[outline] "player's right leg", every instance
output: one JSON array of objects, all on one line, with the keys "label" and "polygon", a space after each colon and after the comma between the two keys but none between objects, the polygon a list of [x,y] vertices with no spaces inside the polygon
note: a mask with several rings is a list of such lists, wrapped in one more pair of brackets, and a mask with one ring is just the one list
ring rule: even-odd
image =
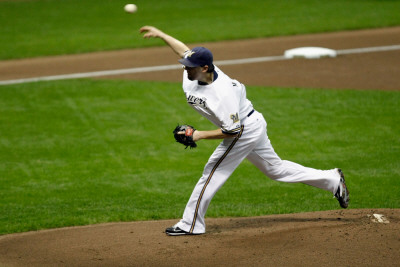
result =
[{"label": "player's right leg", "polygon": [[[343,178],[342,180],[338,169],[325,170],[321,170],[305,167],[299,164],[285,160],[281,160],[274,150],[266,133],[256,147],[247,157],[247,159],[260,169],[265,175],[272,179],[283,182],[292,183],[302,183],[332,192],[339,201],[340,205],[344,208],[348,203],[348,191]],[[337,195],[338,189],[342,194],[339,199]],[[345,188],[345,190],[340,190],[340,187]]]}]

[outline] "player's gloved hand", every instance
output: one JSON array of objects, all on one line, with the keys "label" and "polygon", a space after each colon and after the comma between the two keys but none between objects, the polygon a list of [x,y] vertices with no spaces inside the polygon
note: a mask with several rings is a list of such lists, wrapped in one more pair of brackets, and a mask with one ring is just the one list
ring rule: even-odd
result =
[{"label": "player's gloved hand", "polygon": [[173,132],[175,140],[180,143],[186,146],[185,150],[188,147],[193,148],[197,147],[197,145],[193,139],[193,135],[196,130],[193,126],[187,125],[178,125],[174,130]]}]

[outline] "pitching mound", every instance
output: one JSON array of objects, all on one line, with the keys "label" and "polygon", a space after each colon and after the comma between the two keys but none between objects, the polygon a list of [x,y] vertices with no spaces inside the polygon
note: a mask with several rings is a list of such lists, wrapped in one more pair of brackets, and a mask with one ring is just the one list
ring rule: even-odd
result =
[{"label": "pitching mound", "polygon": [[[0,265],[11,266],[216,266],[335,266],[397,266],[400,261],[400,209],[350,210],[352,209],[306,213],[263,216],[264,217],[207,219],[207,233],[199,236],[186,236],[172,237],[164,235],[164,229],[177,221],[171,220],[104,224],[80,227],[73,227],[0,236]],[[383,218],[375,218],[373,214],[383,214]]]}]

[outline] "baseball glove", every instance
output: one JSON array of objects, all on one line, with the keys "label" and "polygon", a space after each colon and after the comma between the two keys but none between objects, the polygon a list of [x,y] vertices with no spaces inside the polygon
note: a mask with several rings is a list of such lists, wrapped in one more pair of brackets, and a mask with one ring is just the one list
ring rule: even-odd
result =
[{"label": "baseball glove", "polygon": [[174,130],[173,132],[175,140],[180,143],[186,146],[185,150],[188,147],[193,148],[197,147],[197,145],[193,140],[193,134],[196,129],[192,126],[188,125],[178,125]]}]

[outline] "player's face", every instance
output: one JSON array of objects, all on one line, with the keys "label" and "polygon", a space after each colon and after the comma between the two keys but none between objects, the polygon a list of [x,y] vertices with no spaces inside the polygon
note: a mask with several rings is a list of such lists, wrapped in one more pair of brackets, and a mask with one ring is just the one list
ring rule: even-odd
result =
[{"label": "player's face", "polygon": [[201,79],[202,75],[202,67],[186,67],[186,66],[184,67],[188,74],[188,79],[192,81]]}]

